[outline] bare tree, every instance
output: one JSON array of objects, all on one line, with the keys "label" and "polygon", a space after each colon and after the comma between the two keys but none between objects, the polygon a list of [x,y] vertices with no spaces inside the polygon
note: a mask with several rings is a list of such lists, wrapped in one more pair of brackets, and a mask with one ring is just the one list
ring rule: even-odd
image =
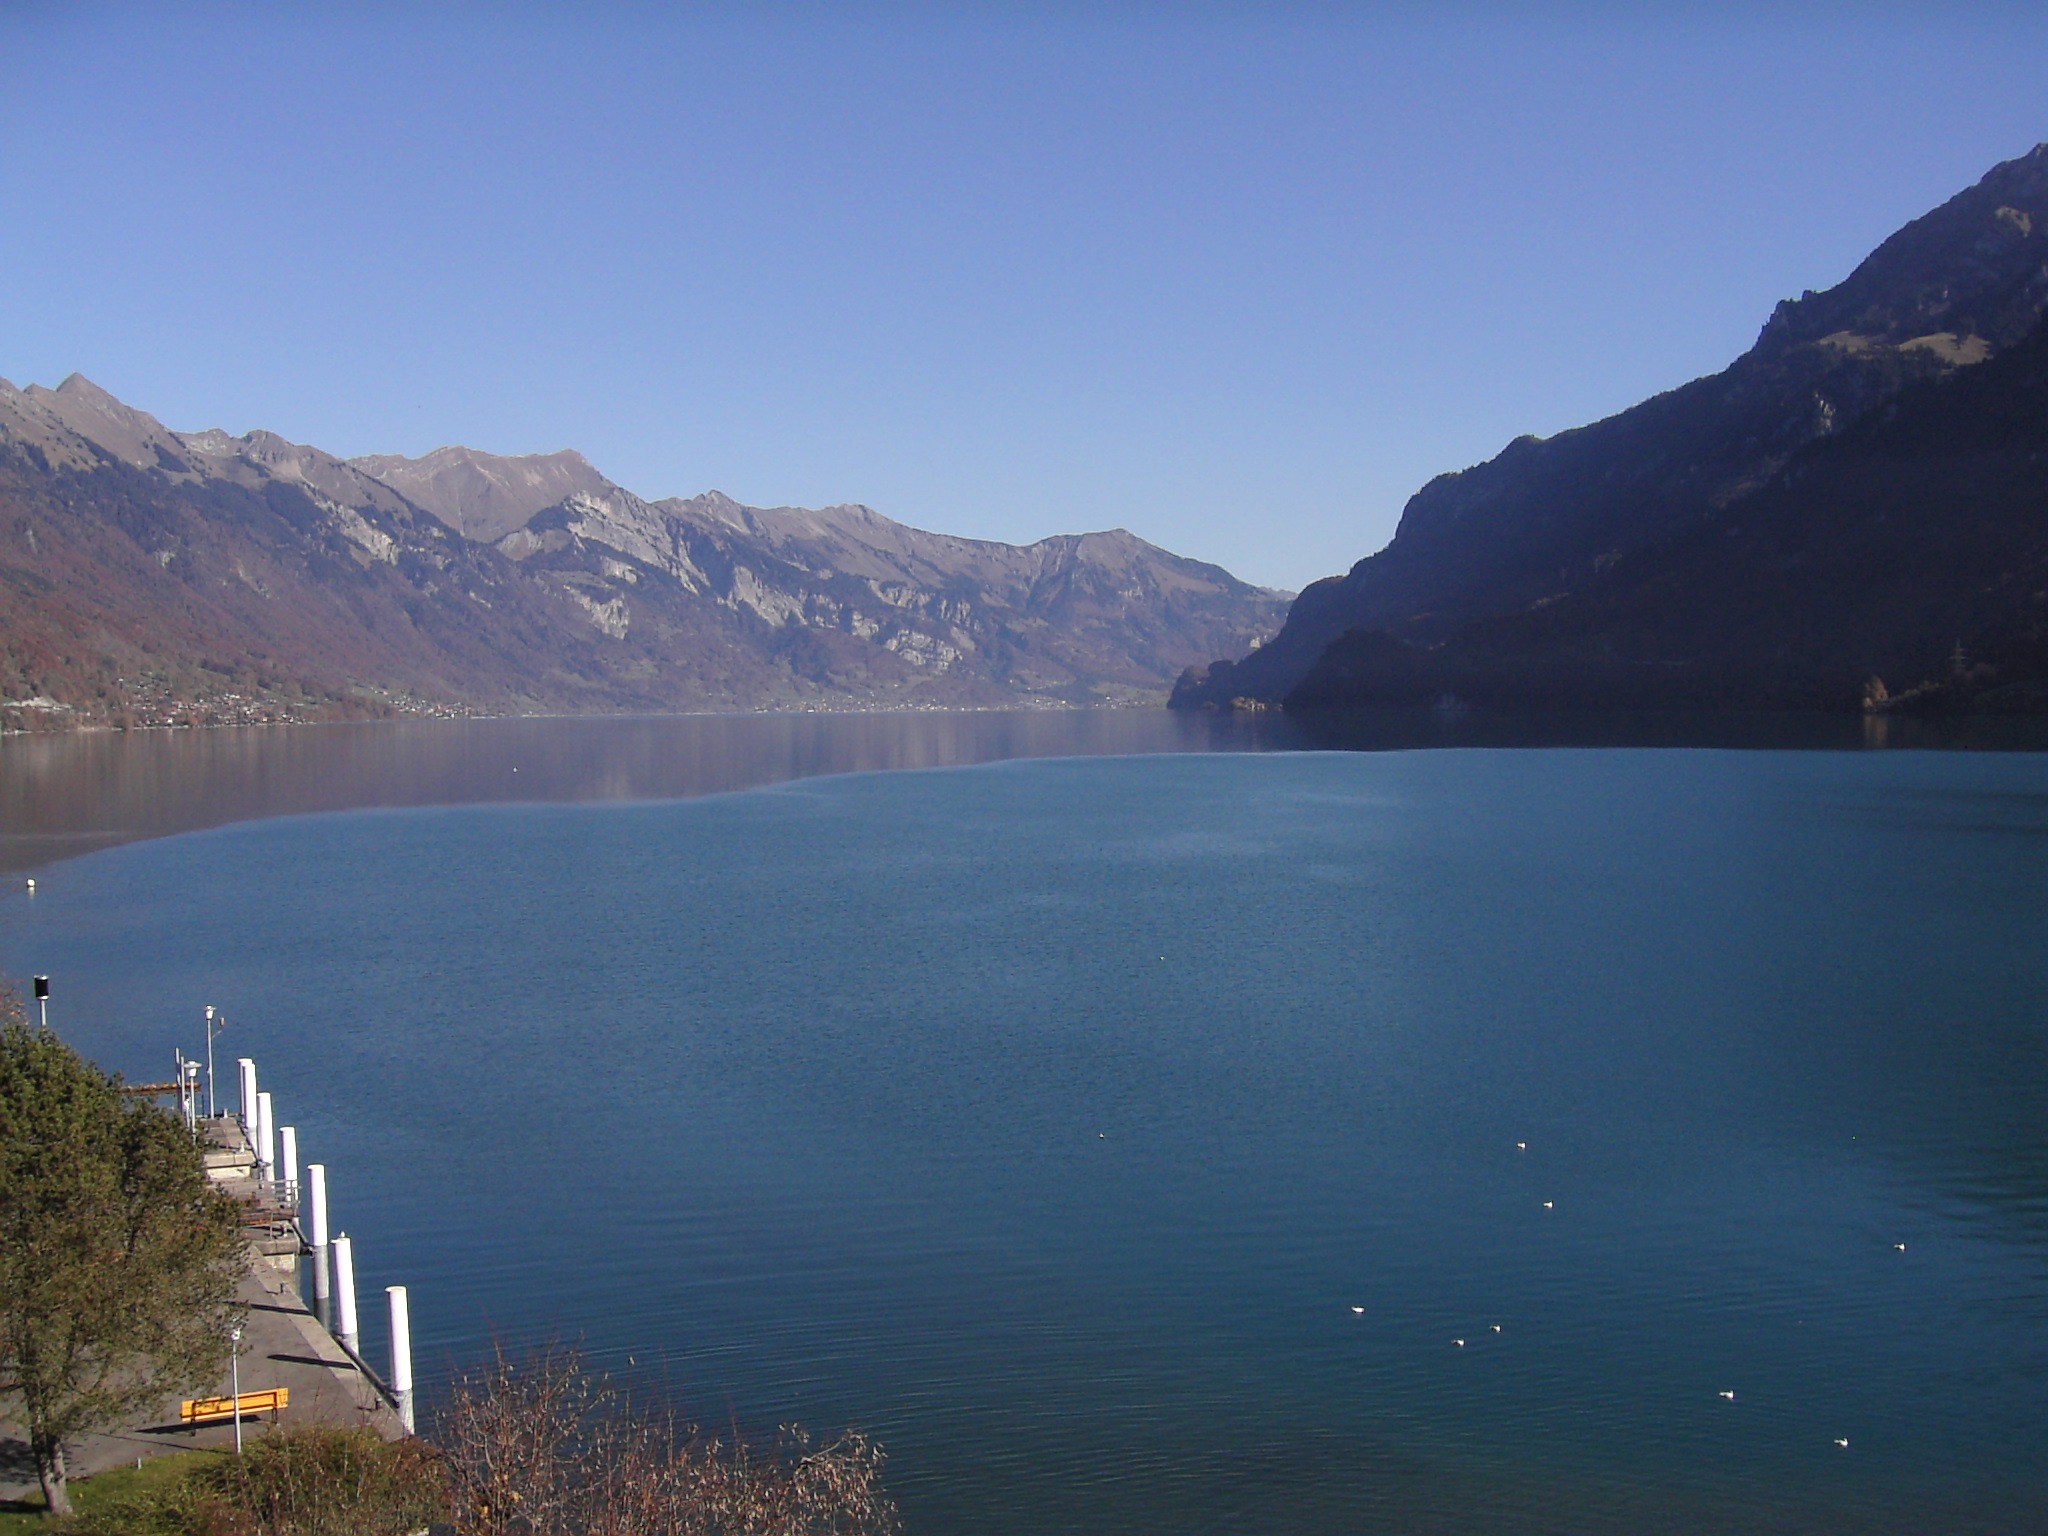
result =
[{"label": "bare tree", "polygon": [[609,1403],[586,1374],[576,1353],[548,1345],[515,1364],[500,1348],[489,1367],[456,1378],[438,1436],[446,1454],[456,1521],[464,1536],[545,1536],[564,1529],[584,1477],[585,1443],[594,1422]]},{"label": "bare tree", "polygon": [[898,1513],[881,1486],[882,1450],[852,1430],[820,1444],[792,1425],[765,1448],[706,1436],[666,1411],[642,1409],[586,1369],[576,1352],[551,1345],[516,1363],[500,1351],[490,1366],[457,1380],[439,1433],[460,1536],[897,1536]]}]

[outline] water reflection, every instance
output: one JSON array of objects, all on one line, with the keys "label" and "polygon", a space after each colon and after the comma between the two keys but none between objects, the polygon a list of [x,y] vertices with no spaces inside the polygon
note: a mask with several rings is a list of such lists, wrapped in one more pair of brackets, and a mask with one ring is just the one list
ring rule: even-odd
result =
[{"label": "water reflection", "polygon": [[1624,747],[1850,750],[1891,748],[2048,750],[2048,721],[1881,719],[1874,730],[1861,716],[1534,713],[1404,710],[1325,716],[1175,714],[1160,709],[960,713],[536,718],[27,736],[0,738],[0,870],[29,868],[112,844],[263,817],[340,809],[470,803],[658,800],[738,790],[804,777],[886,769],[947,767],[1015,758],[1257,750],[1407,750],[1455,747]]},{"label": "water reflection", "polygon": [[29,868],[113,844],[264,817],[353,808],[472,803],[660,800],[732,791],[810,776],[889,769],[932,768],[1027,757],[1257,749],[1281,734],[1263,718],[1104,710],[1061,712],[540,718],[21,736],[0,742],[0,869]]}]

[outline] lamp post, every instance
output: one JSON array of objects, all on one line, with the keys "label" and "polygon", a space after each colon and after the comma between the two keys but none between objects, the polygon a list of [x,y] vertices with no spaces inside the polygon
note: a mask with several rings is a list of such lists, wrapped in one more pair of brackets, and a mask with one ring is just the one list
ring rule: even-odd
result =
[{"label": "lamp post", "polygon": [[231,1391],[233,1407],[234,1441],[236,1455],[242,1455],[243,1441],[239,1386],[239,1343],[243,1333],[242,1325],[238,1323],[231,1329]]},{"label": "lamp post", "polygon": [[216,1007],[206,1004],[205,1011],[207,1056],[206,1061],[208,1118],[213,1119],[216,1114],[214,1087],[213,1044],[216,1033],[225,1028],[224,1016],[216,1027]]},{"label": "lamp post", "polygon": [[33,995],[38,1004],[41,1029],[48,1030],[47,1014],[47,1006],[50,993],[50,981],[47,975],[38,974],[33,977]]},{"label": "lamp post", "polygon": [[198,1062],[184,1058],[181,1049],[176,1052],[180,1113],[188,1133],[196,1138],[198,1134],[197,1119],[197,1095],[200,1066]]}]

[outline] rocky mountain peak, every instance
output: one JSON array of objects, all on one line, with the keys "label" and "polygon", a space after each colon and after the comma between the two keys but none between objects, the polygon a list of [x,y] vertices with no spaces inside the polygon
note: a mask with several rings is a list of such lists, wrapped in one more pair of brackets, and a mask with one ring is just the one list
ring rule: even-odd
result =
[{"label": "rocky mountain peak", "polygon": [[666,498],[654,504],[670,515],[703,518],[735,528],[747,528],[749,515],[753,510],[720,490],[712,489],[691,497]]},{"label": "rocky mountain peak", "polygon": [[103,408],[110,407],[124,413],[130,410],[112,394],[94,383],[81,373],[75,371],[60,382],[54,393],[59,395],[93,403]]},{"label": "rocky mountain peak", "polygon": [[537,514],[578,494],[602,498],[619,490],[578,452],[567,448],[546,454],[498,455],[450,444],[414,459],[398,455],[368,455],[349,461],[351,466],[386,485],[468,537],[492,543],[526,524]]},{"label": "rocky mountain peak", "polygon": [[55,390],[34,384],[8,394],[6,435],[34,445],[52,461],[81,467],[102,456],[140,467],[156,466],[165,454],[176,455],[176,437],[154,417],[128,406],[79,373],[72,373]]}]

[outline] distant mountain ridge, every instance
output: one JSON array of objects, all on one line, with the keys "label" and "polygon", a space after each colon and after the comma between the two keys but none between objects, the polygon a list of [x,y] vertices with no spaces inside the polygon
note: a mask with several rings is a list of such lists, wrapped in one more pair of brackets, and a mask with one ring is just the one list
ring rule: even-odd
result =
[{"label": "distant mountain ridge", "polygon": [[1119,701],[1161,692],[1191,660],[1271,634],[1288,599],[1115,530],[1012,546],[921,532],[862,507],[755,509],[716,493],[650,503],[608,480],[576,452],[504,457],[453,446],[416,459],[379,455],[347,461],[269,433],[175,432],[75,374],[57,388],[0,386],[0,714],[10,726],[117,720],[298,718],[351,713],[555,710],[948,707]]},{"label": "distant mountain ridge", "polygon": [[544,455],[498,456],[459,446],[445,446],[414,460],[397,455],[364,456],[347,461],[351,466],[393,488],[468,538],[490,543],[524,525],[533,515],[578,493],[601,495],[614,487],[579,453],[567,449]]},{"label": "distant mountain ridge", "polygon": [[[1939,656],[1920,656],[1907,636],[1954,629],[1948,641],[2020,654],[2034,617],[2024,606],[1993,612],[1929,568],[1904,602],[1915,614],[1857,607],[1856,630],[1832,630],[1826,647],[1801,651],[1790,616],[1764,626],[1782,642],[1768,658],[1758,654],[1754,588],[1777,590],[1780,605],[1835,602],[1826,588],[1783,584],[1780,570],[1730,565],[1733,534],[1754,524],[1745,507],[1791,507],[1806,454],[1892,406],[1967,376],[2036,333],[2048,308],[2048,144],[1993,169],[1978,183],[1888,238],[1837,287],[1779,304],[1749,351],[1727,368],[1594,424],[1547,439],[1519,438],[1487,464],[1432,480],[1410,500],[1388,547],[1300,594],[1278,638],[1250,655],[1191,672],[1175,690],[1180,707],[1229,707],[1236,699],[1316,708],[1471,692],[1521,701],[1854,703],[1878,669],[1938,669]],[[1650,570],[1685,614],[1685,642],[1649,623],[1649,597],[1622,598]],[[1923,503],[1886,514],[1939,524],[1950,515],[1941,487],[1921,477]],[[1777,545],[1772,558],[1821,568],[1830,551]],[[1634,613],[1627,633],[1602,631],[1591,613]],[[1670,568],[1682,548],[1700,559],[1685,577]],[[1702,530],[1732,542],[1707,560]],[[2009,531],[2016,560],[2027,539],[2017,522]]]}]

